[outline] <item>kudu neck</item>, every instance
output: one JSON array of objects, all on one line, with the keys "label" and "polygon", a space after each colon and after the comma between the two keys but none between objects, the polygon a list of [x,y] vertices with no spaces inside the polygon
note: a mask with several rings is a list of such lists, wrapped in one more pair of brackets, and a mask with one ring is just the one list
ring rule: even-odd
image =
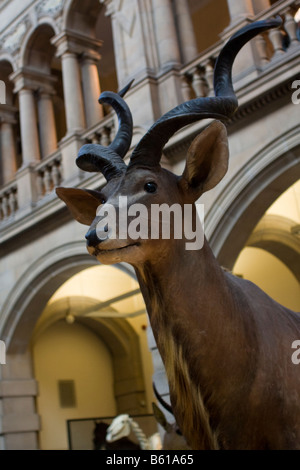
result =
[{"label": "kudu neck", "polygon": [[155,314],[156,309],[162,308],[171,312],[179,305],[184,309],[189,310],[194,301],[193,298],[201,296],[203,299],[203,303],[210,300],[206,297],[210,291],[213,291],[215,296],[217,291],[222,295],[222,290],[226,290],[226,285],[223,272],[213,254],[205,238],[203,246],[200,250],[186,250],[184,243],[179,240],[173,240],[172,245],[168,251],[163,252],[135,268],[149,315]]}]

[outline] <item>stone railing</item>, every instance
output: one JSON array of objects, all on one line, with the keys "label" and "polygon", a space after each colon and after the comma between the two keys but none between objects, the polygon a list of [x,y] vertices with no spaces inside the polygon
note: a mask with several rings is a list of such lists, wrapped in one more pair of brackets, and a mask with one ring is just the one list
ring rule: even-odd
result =
[{"label": "stone railing", "polygon": [[7,185],[1,188],[0,193],[0,222],[5,221],[12,217],[18,209],[17,185],[15,180]]},{"label": "stone railing", "polygon": [[81,136],[83,143],[93,143],[100,144],[106,146],[110,144],[113,140],[115,136],[115,128],[114,117],[112,113],[106,117],[98,124],[90,128],[85,132]]},{"label": "stone railing", "polygon": [[285,0],[276,3],[268,12],[257,15],[256,20],[262,20],[280,15],[283,23],[281,28],[273,29],[266,32],[256,38],[256,44],[261,66],[267,65],[283,57],[294,50],[300,48],[300,27],[296,22],[294,18],[295,14],[300,7],[300,0]]},{"label": "stone railing", "polygon": [[[276,17],[278,14],[282,19],[283,23],[281,28],[274,29],[270,30],[255,38],[255,45],[258,57],[257,70],[262,71],[268,66],[272,64],[279,64],[289,53],[300,49],[300,26],[295,22],[294,15],[300,7],[300,0],[283,0],[278,2],[266,12],[261,13],[254,18],[255,21]],[[221,41],[183,68],[181,72],[182,93],[184,101],[197,97],[203,97],[213,95],[213,74],[215,62],[223,45]]]},{"label": "stone railing", "polygon": [[[55,187],[60,185],[63,180],[63,170],[61,153],[57,151],[49,157],[38,164],[35,169],[36,177],[36,185],[38,200],[42,200],[47,195],[51,193]],[[82,144],[87,143],[97,143],[106,146],[111,143],[115,135],[114,117],[109,115],[96,125],[82,133],[80,137]]]},{"label": "stone railing", "polygon": [[[63,181],[63,161],[61,151],[58,150],[47,158],[36,164],[33,170],[33,177],[30,182],[34,186],[32,194],[36,194],[33,203],[37,202],[38,204],[48,201],[47,195],[51,194],[56,186],[59,186]],[[100,123],[83,132],[80,136],[80,141],[82,145],[86,143],[97,143],[106,146],[111,143],[115,136],[115,125],[113,113],[103,119]],[[16,180],[4,186],[0,190],[0,229],[1,223],[5,221],[14,220],[12,216],[17,212],[20,206],[18,202],[18,187],[19,181],[18,174]]]},{"label": "stone railing", "polygon": [[62,182],[63,178],[62,171],[61,155],[58,151],[49,157],[45,160],[41,161],[35,168],[36,176],[36,185],[38,198],[39,200],[48,194],[57,186]]}]

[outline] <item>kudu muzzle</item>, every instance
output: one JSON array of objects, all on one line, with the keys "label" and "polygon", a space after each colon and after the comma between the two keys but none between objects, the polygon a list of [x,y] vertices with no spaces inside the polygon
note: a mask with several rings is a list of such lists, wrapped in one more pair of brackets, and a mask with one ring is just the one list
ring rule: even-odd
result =
[{"label": "kudu muzzle", "polygon": [[93,228],[86,233],[85,237],[87,241],[87,246],[90,247],[95,247],[99,244],[100,244],[102,240],[98,238],[97,234],[96,229]]}]

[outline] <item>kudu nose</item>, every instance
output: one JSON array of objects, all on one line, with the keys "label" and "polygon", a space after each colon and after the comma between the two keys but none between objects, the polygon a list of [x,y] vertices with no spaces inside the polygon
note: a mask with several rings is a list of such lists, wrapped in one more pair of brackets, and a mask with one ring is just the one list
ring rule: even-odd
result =
[{"label": "kudu nose", "polygon": [[98,237],[95,229],[91,229],[93,230],[89,230],[86,234],[85,237],[87,241],[87,245],[91,247],[94,247],[98,245],[101,241]]}]

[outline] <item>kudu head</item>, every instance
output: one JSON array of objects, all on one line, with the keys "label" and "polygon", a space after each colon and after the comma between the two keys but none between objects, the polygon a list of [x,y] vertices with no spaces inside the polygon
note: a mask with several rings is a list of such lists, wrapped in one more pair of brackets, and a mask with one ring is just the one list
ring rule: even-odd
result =
[{"label": "kudu head", "polygon": [[[238,105],[232,83],[232,67],[234,59],[242,46],[255,36],[270,28],[277,27],[282,23],[280,19],[261,21],[248,25],[233,35],[221,51],[215,65],[214,76],[214,85],[215,97],[200,97],[179,105],[158,119],[136,146],[131,155],[128,167],[123,160],[130,147],[133,127],[131,113],[123,98],[130,85],[118,93],[105,92],[100,95],[99,102],[111,105],[119,117],[119,129],[113,142],[107,147],[97,144],[87,144],[80,149],[76,162],[82,170],[102,173],[107,182],[99,191],[71,188],[56,188],[57,194],[67,205],[76,220],[90,227],[86,235],[88,251],[104,264],[110,264],[122,261],[135,265],[153,257],[154,250],[158,258],[164,254],[166,240],[157,240],[150,236],[137,238],[127,231],[120,233],[119,227],[111,227],[121,220],[127,225],[132,218],[130,211],[134,204],[143,205],[149,217],[151,207],[156,204],[178,205],[193,204],[205,192],[216,186],[225,175],[228,165],[228,146],[226,128],[222,122],[234,114]],[[187,152],[185,168],[180,177],[160,167],[160,160],[164,146],[175,132],[187,125],[202,119],[216,119],[194,139]],[[114,208],[117,217],[108,219],[104,217],[107,208]],[[126,203],[126,214],[119,217],[124,208],[120,202]]]}]

